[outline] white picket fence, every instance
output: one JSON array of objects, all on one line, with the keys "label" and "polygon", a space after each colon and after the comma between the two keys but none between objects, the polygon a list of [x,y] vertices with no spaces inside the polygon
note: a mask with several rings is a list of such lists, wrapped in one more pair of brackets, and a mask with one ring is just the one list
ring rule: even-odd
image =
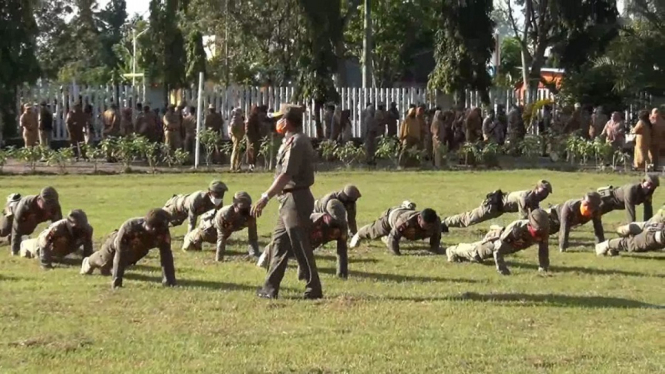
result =
[{"label": "white picket fence", "polygon": [[[112,87],[94,87],[72,84],[67,86],[44,85],[20,88],[17,97],[17,107],[24,102],[38,103],[46,100],[54,114],[54,130],[53,139],[58,140],[67,139],[65,124],[66,113],[80,98],[84,104],[93,105],[94,124],[98,138],[101,131],[101,114],[107,109],[112,99],[122,108],[144,101],[148,97],[160,97],[142,87],[121,86],[116,90]],[[339,92],[341,97],[340,105],[342,110],[350,109],[354,136],[362,137],[366,129],[361,128],[361,114],[369,103],[384,103],[388,109],[390,103],[395,102],[402,118],[411,104],[424,104],[430,107],[450,108],[453,104],[453,97],[440,92],[419,88],[340,88]],[[294,87],[208,87],[204,90],[203,99],[204,114],[211,102],[223,116],[227,122],[233,108],[240,107],[247,114],[254,105],[265,105],[269,108],[277,110],[282,103],[291,103],[294,95]],[[519,101],[513,90],[497,89],[489,92],[492,105],[502,104],[507,107]],[[189,106],[196,106],[199,91],[191,89],[177,91],[172,97],[173,104],[184,102]],[[313,101],[298,104],[305,104],[307,108],[304,127],[305,132],[310,136],[316,136],[316,125]],[[470,91],[466,93],[465,107],[481,106],[480,94]],[[538,90],[537,99],[551,98],[554,96],[547,90]],[[152,110],[164,106],[150,103]]]}]

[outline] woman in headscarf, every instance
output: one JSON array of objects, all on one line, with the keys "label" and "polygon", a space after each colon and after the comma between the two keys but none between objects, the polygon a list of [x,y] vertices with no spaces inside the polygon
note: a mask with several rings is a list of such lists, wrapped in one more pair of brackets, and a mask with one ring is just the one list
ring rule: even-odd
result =
[{"label": "woman in headscarf", "polygon": [[649,149],[650,149],[652,132],[652,126],[649,117],[649,113],[646,109],[639,112],[639,119],[635,127],[631,130],[631,134],[635,134],[634,164],[635,169],[644,169],[647,165]]},{"label": "woman in headscarf", "polygon": [[404,166],[406,150],[411,148],[420,146],[422,131],[420,127],[420,121],[416,117],[416,108],[410,108],[408,113],[399,130],[399,137],[402,147],[399,158],[399,165]]},{"label": "woman in headscarf", "polygon": [[620,112],[613,112],[611,118],[605,125],[600,135],[601,138],[604,137],[607,143],[611,144],[612,148],[615,150],[622,150],[625,144],[625,132],[623,120]]},{"label": "woman in headscarf", "polygon": [[662,117],[658,108],[653,108],[652,113],[651,111],[650,121],[652,125],[652,135],[649,153],[650,158],[654,168],[658,168],[660,166],[659,161],[661,152],[665,149],[665,121]]}]

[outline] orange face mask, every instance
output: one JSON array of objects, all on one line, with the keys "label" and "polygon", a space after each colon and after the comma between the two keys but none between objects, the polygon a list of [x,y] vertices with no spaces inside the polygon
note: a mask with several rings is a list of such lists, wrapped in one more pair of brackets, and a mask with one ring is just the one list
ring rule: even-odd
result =
[{"label": "orange face mask", "polygon": [[279,120],[276,125],[276,132],[281,135],[282,135],[286,134],[287,130],[287,123],[285,119],[283,118]]},{"label": "orange face mask", "polygon": [[590,209],[589,204],[585,203],[582,203],[580,206],[580,214],[584,217],[588,218],[592,217],[593,213],[593,211],[594,210]]}]

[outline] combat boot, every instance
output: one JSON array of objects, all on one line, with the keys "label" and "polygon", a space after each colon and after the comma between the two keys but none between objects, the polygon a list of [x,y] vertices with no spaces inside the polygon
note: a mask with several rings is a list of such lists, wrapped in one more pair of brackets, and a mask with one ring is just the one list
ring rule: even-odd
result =
[{"label": "combat boot", "polygon": [[80,273],[82,275],[90,275],[92,274],[94,269],[92,267],[89,263],[89,257],[87,257],[83,259],[81,268]]},{"label": "combat boot", "polygon": [[609,248],[609,241],[605,241],[595,245],[595,251],[598,257],[599,256],[604,256],[608,254]]},{"label": "combat boot", "polygon": [[265,250],[261,255],[258,260],[257,265],[259,267],[265,268],[267,271],[269,267],[268,250]]},{"label": "combat boot", "polygon": [[461,260],[459,256],[455,253],[454,248],[455,247],[449,247],[446,251],[447,258],[448,262],[461,262]]},{"label": "combat boot", "polygon": [[352,238],[349,245],[350,248],[355,248],[357,247],[360,240],[358,233],[356,233]]}]

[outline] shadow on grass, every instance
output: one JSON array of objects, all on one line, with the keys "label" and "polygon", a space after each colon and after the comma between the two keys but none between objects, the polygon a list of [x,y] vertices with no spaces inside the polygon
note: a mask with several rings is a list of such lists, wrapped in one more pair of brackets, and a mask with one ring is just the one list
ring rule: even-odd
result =
[{"label": "shadow on grass", "polygon": [[[376,263],[381,262],[377,259],[369,258],[356,258],[350,257],[348,260],[349,263]],[[336,261],[336,256],[330,255],[324,255],[318,254],[315,252],[316,261],[317,260],[332,261]],[[295,261],[295,257],[293,260]]]},{"label": "shadow on grass", "polygon": [[[180,287],[203,288],[215,291],[241,291],[254,293],[260,288],[260,284],[254,285],[250,285],[213,281],[193,279],[177,279],[177,285]],[[153,276],[144,274],[130,273],[126,273],[124,277],[125,279],[153,283],[161,283],[162,279],[161,276]],[[295,291],[297,290],[287,287],[281,287],[281,290],[288,291]]]},{"label": "shadow on grass", "polygon": [[[640,277],[650,277],[665,278],[665,275],[661,274],[649,274],[638,272],[613,269],[606,269],[590,268],[575,266],[550,266],[550,271],[556,273],[556,272],[563,273],[580,273],[594,275],[616,275]],[[536,270],[538,269],[538,265],[534,264],[515,262],[508,262],[508,267],[512,267],[525,269]]]},{"label": "shadow on grass", "polygon": [[565,307],[600,308],[644,308],[665,309],[665,306],[650,304],[634,300],[613,297],[591,296],[582,296],[547,294],[524,294],[520,293],[514,294],[488,294],[466,293],[459,296],[447,298],[453,300],[485,302],[491,303],[495,302],[500,303],[506,303],[510,305],[521,306],[525,304],[533,304],[546,306]]},{"label": "shadow on grass", "polygon": [[[377,281],[381,281],[401,283],[408,282],[419,282],[423,283],[430,282],[446,282],[469,283],[477,283],[476,280],[457,278],[431,277],[423,276],[402,275],[398,274],[376,273],[362,272],[349,270],[349,279],[357,278],[366,279]],[[326,268],[319,268],[319,272],[325,274],[336,275],[336,269]]]},{"label": "shadow on grass", "polygon": [[663,261],[665,260],[665,256],[661,255],[657,255],[639,254],[622,254],[622,256],[629,258],[641,259],[648,260],[658,260]]}]

